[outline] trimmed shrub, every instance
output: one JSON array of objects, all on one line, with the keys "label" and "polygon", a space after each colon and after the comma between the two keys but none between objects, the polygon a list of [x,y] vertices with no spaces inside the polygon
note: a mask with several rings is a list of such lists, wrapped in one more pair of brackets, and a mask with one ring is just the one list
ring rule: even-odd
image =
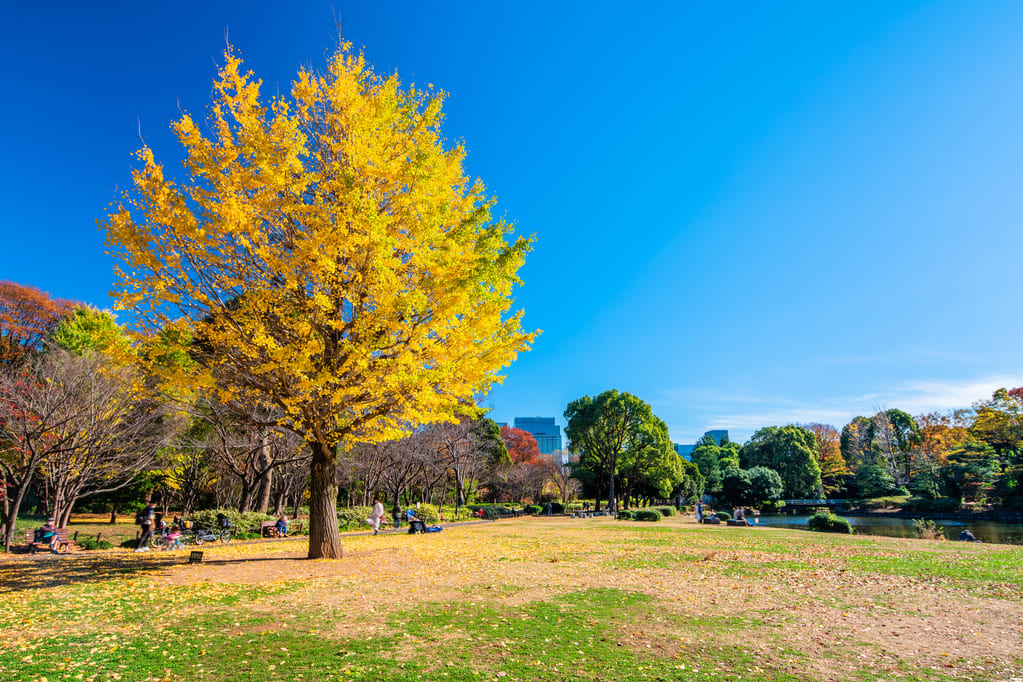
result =
[{"label": "trimmed shrub", "polygon": [[237,531],[246,532],[252,529],[259,529],[261,522],[275,520],[276,517],[256,512],[241,513],[232,509],[214,509],[198,511],[192,514],[190,519],[197,527],[212,528],[218,528],[217,515],[221,513],[225,514],[232,525]]},{"label": "trimmed shrub", "polygon": [[[93,538],[83,538],[78,541],[78,543],[84,550],[102,550],[111,549],[115,546],[110,542],[106,540],[97,540]],[[137,544],[133,541],[133,547]]]},{"label": "trimmed shrub", "polygon": [[440,517],[437,509],[434,505],[423,503],[416,511],[418,517],[427,524],[432,525],[439,523]]},{"label": "trimmed shrub", "polygon": [[578,511],[583,509],[583,503],[570,503],[564,505],[565,511]]},{"label": "trimmed shrub", "polygon": [[533,515],[537,515],[541,513],[543,509],[540,505],[528,505],[526,508],[527,513]]},{"label": "trimmed shrub", "polygon": [[551,502],[551,514],[560,514],[564,513],[565,509],[564,505],[558,502]]},{"label": "trimmed shrub", "polygon": [[636,521],[647,521],[656,522],[661,520],[662,518],[661,514],[655,509],[642,509],[635,512],[634,517]]},{"label": "trimmed shrub", "polygon": [[[339,509],[337,513],[338,517],[339,528],[347,530],[353,526],[357,528],[365,524],[372,512],[372,506],[356,506],[347,508]],[[381,522],[382,525],[392,520],[390,514],[386,513]]]},{"label": "trimmed shrub", "polygon": [[819,512],[808,519],[808,529],[823,532],[828,532],[848,534],[853,534],[854,530],[849,520],[838,516],[830,512]]},{"label": "trimmed shrub", "polygon": [[667,506],[662,506],[652,507],[664,517],[670,517],[676,515],[677,511],[674,507],[665,505]]},{"label": "trimmed shrub", "polygon": [[719,511],[715,513],[715,514],[719,520],[724,522],[730,520],[732,517],[730,513],[726,511]]},{"label": "trimmed shrub", "polygon": [[618,512],[617,518],[621,520],[634,520],[634,512],[630,510],[622,510]]}]

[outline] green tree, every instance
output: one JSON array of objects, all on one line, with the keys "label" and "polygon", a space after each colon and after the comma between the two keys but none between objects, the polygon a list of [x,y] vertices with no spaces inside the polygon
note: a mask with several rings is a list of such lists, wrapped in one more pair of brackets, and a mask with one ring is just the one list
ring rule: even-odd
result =
[{"label": "green tree", "polygon": [[691,460],[698,468],[705,481],[705,493],[716,496],[720,494],[722,482],[721,463],[721,448],[712,436],[704,435],[697,443],[691,455]]},{"label": "green tree", "polygon": [[674,491],[672,496],[679,498],[681,504],[691,505],[694,504],[703,497],[705,488],[705,480],[696,465],[690,461],[685,460],[680,457],[678,459],[683,471],[683,479],[680,486]]},{"label": "green tree", "polygon": [[857,416],[848,424],[842,430],[840,438],[840,450],[844,461],[855,471],[862,463],[869,463],[873,461],[871,443],[872,437],[871,418],[862,416]]},{"label": "green tree", "polygon": [[[615,481],[622,463],[630,464],[648,448],[655,447],[663,422],[654,416],[649,405],[635,396],[612,389],[604,392],[595,397],[585,396],[570,403],[563,414],[567,422],[566,433],[574,451],[579,452],[581,465],[593,470],[606,485],[608,504],[609,509],[615,509]],[[667,429],[663,427],[663,437],[667,439]]]},{"label": "green tree", "polygon": [[982,502],[998,480],[1000,472],[999,460],[996,450],[986,442],[974,441],[965,444],[949,453],[948,462],[943,471],[946,486],[949,496],[964,501]]},{"label": "green tree", "polygon": [[823,493],[822,489],[816,441],[813,433],[801,427],[791,425],[780,427],[767,427],[757,431],[743,448],[741,459],[742,466],[747,469],[757,466],[764,466],[778,472],[785,487],[785,495],[787,499],[800,498],[817,498]]},{"label": "green tree", "polygon": [[619,466],[619,476],[622,483],[621,495],[627,501],[632,497],[643,497],[647,499],[668,499],[681,484],[684,473],[681,460],[675,452],[670,441],[666,424],[655,415],[640,428],[634,447],[623,453]]},{"label": "green tree", "polygon": [[1002,464],[1006,465],[1018,459],[1023,448],[1023,396],[1019,395],[1018,390],[1011,392],[1003,388],[994,392],[991,400],[978,402],[975,406],[975,417],[969,431],[975,438],[988,444],[996,451]]},{"label": "green tree", "polygon": [[730,507],[752,505],[753,501],[751,477],[747,471],[733,466],[722,471],[720,500]]},{"label": "green tree", "polygon": [[63,349],[79,355],[89,352],[102,352],[113,356],[125,358],[130,354],[131,342],[126,330],[116,322],[115,318],[110,312],[86,306],[77,306],[70,317],[63,319],[57,326],[52,335],[52,340]]},{"label": "green tree", "polygon": [[855,476],[855,482],[861,497],[868,498],[880,497],[903,494],[905,490],[900,488],[896,480],[886,468],[878,464],[868,463],[860,466],[857,470]]},{"label": "green tree", "polygon": [[742,447],[739,443],[724,440],[718,450],[718,457],[719,467],[722,471],[729,468],[740,468],[741,451]]},{"label": "green tree", "polygon": [[750,504],[756,506],[766,502],[774,502],[781,499],[784,493],[784,484],[778,472],[766,467],[758,466],[747,470],[750,480],[750,489],[751,499]]}]

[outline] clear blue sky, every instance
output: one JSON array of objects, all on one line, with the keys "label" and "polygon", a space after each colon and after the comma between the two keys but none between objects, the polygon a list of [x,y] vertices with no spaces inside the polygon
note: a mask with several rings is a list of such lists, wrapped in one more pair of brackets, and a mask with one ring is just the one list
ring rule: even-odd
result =
[{"label": "clear blue sky", "polygon": [[6,3],[0,13],[2,255],[0,277],[107,308],[112,272],[95,220],[128,180],[140,133],[164,162],[181,157],[167,126],[182,110],[203,111],[227,35],[266,87],[285,91],[299,65],[319,65],[336,40],[335,13],[346,38],[363,47],[375,68],[448,91],[446,135],[467,142],[470,169],[499,197],[499,210],[538,239],[516,296],[528,326],[545,332],[488,399],[496,419],[561,415],[569,400],[613,387],[651,402],[678,442],[690,442],[710,427],[726,427],[741,441],[760,426],[817,420],[841,426],[853,415],[895,406],[913,413],[968,405],[1000,385],[1023,386],[1023,322],[1019,275],[1023,261],[1023,5],[1014,2],[586,3],[258,2],[109,3]]}]

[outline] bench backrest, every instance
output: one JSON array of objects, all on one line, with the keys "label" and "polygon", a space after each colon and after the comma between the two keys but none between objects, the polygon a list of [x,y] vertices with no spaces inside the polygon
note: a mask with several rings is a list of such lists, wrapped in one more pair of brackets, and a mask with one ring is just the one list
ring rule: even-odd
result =
[{"label": "bench backrest", "polygon": [[[55,530],[59,541],[60,542],[67,542],[69,537],[69,531],[65,528],[60,528]],[[35,537],[36,529],[28,529],[25,531],[26,537],[26,542],[31,543],[35,543]]]}]

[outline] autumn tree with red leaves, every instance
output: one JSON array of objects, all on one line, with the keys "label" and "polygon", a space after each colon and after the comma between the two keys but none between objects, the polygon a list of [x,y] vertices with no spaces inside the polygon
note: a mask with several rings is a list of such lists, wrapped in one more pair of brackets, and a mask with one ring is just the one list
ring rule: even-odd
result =
[{"label": "autumn tree with red leaves", "polygon": [[34,287],[22,285],[9,281],[0,281],[0,364],[11,364],[20,360],[28,350],[40,348],[45,338],[55,330],[61,321],[71,315],[75,302],[53,298],[48,294]]},{"label": "autumn tree with red leaves", "polygon": [[513,463],[533,463],[540,457],[538,443],[531,433],[518,428],[501,426],[501,437],[507,448]]}]

